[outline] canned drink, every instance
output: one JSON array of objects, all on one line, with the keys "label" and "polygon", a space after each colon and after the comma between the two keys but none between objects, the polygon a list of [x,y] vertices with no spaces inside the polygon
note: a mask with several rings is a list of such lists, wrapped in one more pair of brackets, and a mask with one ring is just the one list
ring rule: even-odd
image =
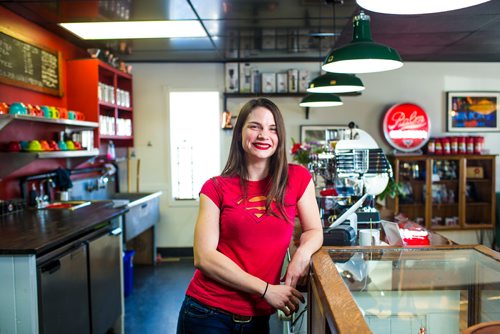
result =
[{"label": "canned drink", "polygon": [[467,136],[466,142],[467,154],[474,154],[474,137],[470,136],[468,138]]},{"label": "canned drink", "polygon": [[459,154],[465,154],[467,153],[467,149],[465,139],[465,137],[457,137],[458,151]]},{"label": "canned drink", "polygon": [[457,137],[450,137],[450,153],[453,154],[457,154],[458,152],[458,142]]},{"label": "canned drink", "polygon": [[474,138],[474,154],[482,154],[483,149],[484,145],[484,137],[482,136],[478,136]]},{"label": "canned drink", "polygon": [[430,154],[435,154],[435,142],[433,138],[430,138],[427,144],[427,153]]}]

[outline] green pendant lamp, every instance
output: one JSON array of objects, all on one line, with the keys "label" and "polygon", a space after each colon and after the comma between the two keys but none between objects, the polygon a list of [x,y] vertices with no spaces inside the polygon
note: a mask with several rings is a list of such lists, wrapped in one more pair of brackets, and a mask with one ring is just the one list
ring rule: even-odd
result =
[{"label": "green pendant lamp", "polygon": [[331,94],[308,94],[303,98],[299,104],[302,107],[326,107],[339,106],[343,104],[342,100],[338,96]]},{"label": "green pendant lamp", "polygon": [[308,86],[307,91],[311,93],[341,93],[358,92],[364,90],[365,88],[362,82],[359,78],[352,74],[334,73],[327,73],[317,77],[310,82]]},{"label": "green pendant lamp", "polygon": [[460,9],[473,6],[490,1],[491,0],[356,0],[358,5],[370,11],[388,14],[396,14],[407,15],[424,14],[442,12]]},{"label": "green pendant lamp", "polygon": [[376,43],[373,41],[370,28],[370,17],[362,12],[353,18],[353,24],[354,29],[353,36],[353,40],[345,46],[331,50],[323,63],[322,69],[328,72],[343,73],[369,73],[378,72],[396,69],[402,67],[403,63],[399,53],[394,49],[382,44]]}]

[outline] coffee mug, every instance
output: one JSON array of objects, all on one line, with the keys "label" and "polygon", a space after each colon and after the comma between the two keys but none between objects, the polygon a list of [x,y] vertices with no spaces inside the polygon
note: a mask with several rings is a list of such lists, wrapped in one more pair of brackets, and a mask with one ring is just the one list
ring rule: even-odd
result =
[{"label": "coffee mug", "polygon": [[66,108],[61,108],[63,107],[59,108],[58,109],[60,118],[63,119],[68,119],[68,112]]},{"label": "coffee mug", "polygon": [[75,146],[73,142],[74,141],[68,140],[64,143],[66,143],[67,150],[75,150]]},{"label": "coffee mug", "polygon": [[27,110],[26,106],[23,103],[17,102],[13,103],[9,106],[9,113],[14,115],[15,114],[27,114]]},{"label": "coffee mug", "polygon": [[362,230],[358,230],[359,241],[359,245],[362,246],[372,246],[379,245],[380,243],[380,230],[372,229],[360,229]]},{"label": "coffee mug", "polygon": [[75,111],[75,115],[77,120],[85,120],[85,115],[81,112]]},{"label": "coffee mug", "polygon": [[1,103],[0,104],[0,114],[8,114],[9,112],[9,107],[7,103],[3,102]]},{"label": "coffee mug", "polygon": [[52,151],[59,151],[60,149],[56,141],[53,140],[49,142],[49,146]]},{"label": "coffee mug", "polygon": [[73,120],[77,119],[76,118],[76,115],[74,111],[68,111],[68,119]]},{"label": "coffee mug", "polygon": [[21,149],[21,150],[26,151],[28,150],[28,146],[29,142],[27,141],[21,141],[19,142]]},{"label": "coffee mug", "polygon": [[64,151],[68,150],[68,148],[66,144],[63,140],[62,140],[57,143],[57,144],[59,148],[59,150]]},{"label": "coffee mug", "polygon": [[60,118],[60,114],[58,109],[55,107],[50,107],[51,115],[50,117],[53,118],[57,119]]},{"label": "coffee mug", "polygon": [[43,116],[46,118],[51,118],[51,111],[50,107],[46,106],[41,106],[41,109],[43,113]]},{"label": "coffee mug", "polygon": [[10,141],[8,145],[8,151],[13,152],[17,152],[21,151],[21,147],[20,143],[15,141]]},{"label": "coffee mug", "polygon": [[49,141],[43,140],[40,141],[41,149],[43,151],[50,151],[52,150],[48,142]]},{"label": "coffee mug", "polygon": [[42,149],[40,142],[37,140],[33,140],[29,142],[27,150],[29,151],[38,152],[36,151],[41,151]]}]

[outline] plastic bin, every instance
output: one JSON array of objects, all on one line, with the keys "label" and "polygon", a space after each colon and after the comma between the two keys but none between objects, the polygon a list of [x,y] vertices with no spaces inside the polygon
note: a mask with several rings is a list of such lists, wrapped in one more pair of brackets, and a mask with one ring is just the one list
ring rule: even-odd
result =
[{"label": "plastic bin", "polygon": [[124,296],[126,297],[130,295],[133,289],[133,273],[134,271],[133,260],[135,252],[134,250],[126,250],[123,255],[124,280]]}]

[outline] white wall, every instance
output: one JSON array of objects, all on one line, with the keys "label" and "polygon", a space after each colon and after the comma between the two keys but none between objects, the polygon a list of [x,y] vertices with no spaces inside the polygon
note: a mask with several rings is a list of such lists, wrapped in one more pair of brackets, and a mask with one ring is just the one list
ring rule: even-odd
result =
[{"label": "white wall", "polygon": [[[500,63],[406,63],[403,68],[393,71],[360,75],[366,88],[362,95],[357,97],[343,97],[344,105],[339,107],[311,109],[309,119],[305,119],[305,110],[298,106],[299,97],[282,97],[273,99],[283,112],[287,128],[287,137],[299,140],[299,125],[331,124],[344,125],[352,121],[372,135],[387,154],[391,149],[383,138],[381,127],[383,114],[393,104],[405,102],[417,103],[430,115],[432,136],[443,136],[446,129],[445,120],[446,92],[455,90],[477,91],[482,90],[491,91],[500,90]],[[170,90],[217,90],[221,92],[221,113],[222,111],[222,93],[224,89],[224,64],[134,64],[134,123],[136,154],[141,160],[141,191],[151,191],[162,190],[164,194],[161,199],[161,221],[159,225],[157,242],[159,247],[192,247],[193,229],[197,213],[197,203],[174,206],[168,199],[170,193],[168,143],[169,134],[166,92]],[[257,65],[263,70],[281,71],[290,68],[302,68],[317,72],[319,68],[319,63],[263,63]],[[485,148],[494,154],[500,153],[500,148],[497,144],[500,140],[500,133],[481,133],[485,138]],[[221,166],[224,166],[231,137],[231,131],[221,129],[221,145],[222,149]],[[248,99],[244,98],[228,100],[228,109],[235,115]],[[460,235],[464,242],[476,242],[475,232],[464,237],[462,232],[450,233]],[[500,177],[497,177],[496,190],[500,190]],[[192,121],[187,113],[186,122]],[[496,174],[500,171],[497,163]]]}]

